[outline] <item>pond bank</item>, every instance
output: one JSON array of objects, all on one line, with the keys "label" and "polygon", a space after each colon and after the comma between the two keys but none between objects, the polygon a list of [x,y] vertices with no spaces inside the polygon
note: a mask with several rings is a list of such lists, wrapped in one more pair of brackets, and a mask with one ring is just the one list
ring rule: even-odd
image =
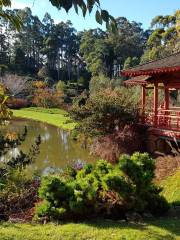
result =
[{"label": "pond bank", "polygon": [[72,122],[69,116],[67,116],[68,113],[64,110],[55,108],[53,109],[49,109],[30,107],[32,108],[25,108],[18,110],[13,110],[13,113],[14,117],[30,119],[47,123],[54,126],[59,127],[65,130],[73,130],[76,124],[77,123]]}]

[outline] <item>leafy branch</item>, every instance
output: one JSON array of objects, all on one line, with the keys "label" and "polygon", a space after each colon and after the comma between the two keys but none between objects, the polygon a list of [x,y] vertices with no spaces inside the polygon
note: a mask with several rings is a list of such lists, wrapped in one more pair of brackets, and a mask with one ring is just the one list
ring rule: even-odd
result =
[{"label": "leafy branch", "polygon": [[103,10],[101,7],[100,2],[99,0],[67,0],[49,0],[53,6],[54,6],[60,10],[62,7],[68,13],[71,8],[74,7],[76,13],[79,14],[79,10],[80,8],[84,17],[86,16],[87,12],[91,13],[94,7],[96,7],[96,12],[95,17],[97,22],[102,25],[103,23],[107,23],[106,24],[107,29],[111,30],[114,32],[116,31],[117,27],[116,21],[113,16],[111,16],[107,10]]}]

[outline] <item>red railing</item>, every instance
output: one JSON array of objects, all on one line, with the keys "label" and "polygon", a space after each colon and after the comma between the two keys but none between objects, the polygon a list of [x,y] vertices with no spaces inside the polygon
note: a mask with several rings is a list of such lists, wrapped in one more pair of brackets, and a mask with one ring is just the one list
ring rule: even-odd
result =
[{"label": "red railing", "polygon": [[168,110],[165,110],[160,108],[159,110],[158,108],[158,113],[156,117],[153,112],[145,113],[141,115],[141,117],[140,121],[145,124],[152,126],[158,127],[160,128],[174,130],[179,130],[180,132],[180,108],[172,108]]}]

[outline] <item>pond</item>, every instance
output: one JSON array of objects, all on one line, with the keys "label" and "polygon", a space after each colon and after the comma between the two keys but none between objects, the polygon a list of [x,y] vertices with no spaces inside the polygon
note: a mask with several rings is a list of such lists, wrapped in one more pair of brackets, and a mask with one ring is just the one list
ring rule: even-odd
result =
[{"label": "pond", "polygon": [[12,121],[9,125],[1,127],[0,131],[4,134],[11,132],[23,133],[25,125],[27,128],[28,132],[26,140],[23,142],[21,146],[8,153],[10,155],[14,155],[18,154],[21,149],[26,153],[28,152],[32,144],[34,144],[36,138],[39,134],[41,137],[40,153],[37,157],[35,161],[30,167],[34,170],[40,171],[42,173],[54,172],[56,170],[65,168],[67,165],[74,164],[91,163],[96,160],[96,156],[91,156],[88,150],[81,147],[79,143],[75,141],[70,138],[70,132],[61,129],[41,122],[34,121],[21,119],[17,119]]}]

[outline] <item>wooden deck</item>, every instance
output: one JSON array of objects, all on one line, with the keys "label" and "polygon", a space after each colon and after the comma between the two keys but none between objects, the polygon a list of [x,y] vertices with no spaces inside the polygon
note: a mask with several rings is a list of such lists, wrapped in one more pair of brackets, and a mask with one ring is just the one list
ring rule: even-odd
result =
[{"label": "wooden deck", "polygon": [[161,136],[173,139],[175,138],[179,140],[180,140],[180,108],[172,108],[168,110],[160,109],[158,109],[158,113],[155,120],[155,116],[154,113],[145,113],[143,117],[141,117],[140,122],[144,125],[146,125],[150,127],[149,130],[152,134]]}]

